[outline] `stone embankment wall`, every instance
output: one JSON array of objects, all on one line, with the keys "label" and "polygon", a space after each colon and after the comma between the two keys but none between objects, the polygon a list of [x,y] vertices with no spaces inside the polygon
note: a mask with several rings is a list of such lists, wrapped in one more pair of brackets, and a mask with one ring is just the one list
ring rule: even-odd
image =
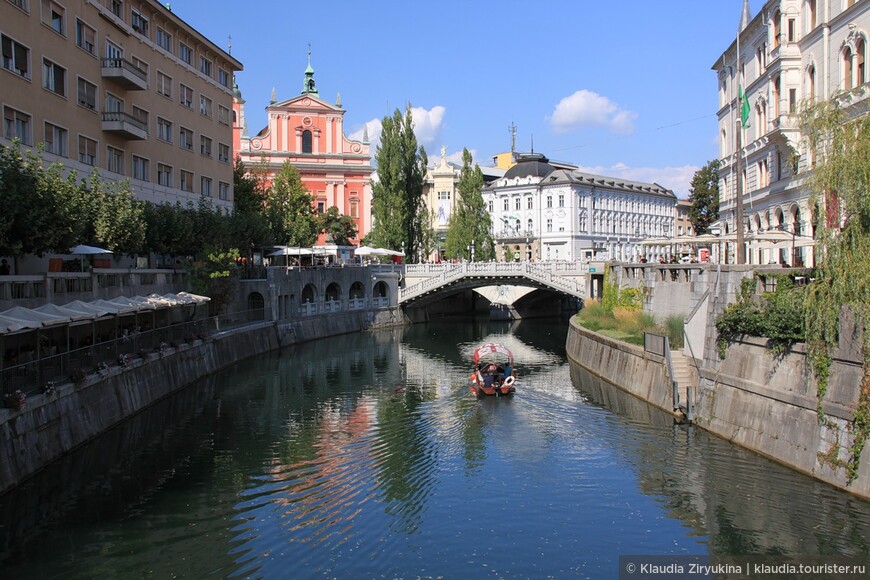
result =
[{"label": "stone embankment wall", "polygon": [[[797,345],[782,357],[773,357],[764,339],[747,338],[729,346],[724,360],[717,360],[715,366],[704,363],[700,369],[700,381],[695,409],[695,423],[710,432],[792,468],[864,498],[870,498],[870,444],[861,453],[857,477],[849,483],[846,470],[854,440],[852,429],[863,373],[862,336],[847,319],[841,323],[841,345],[834,357],[828,389],[822,404],[823,420],[818,413],[817,386],[808,367],[804,345]],[[663,358],[646,352],[641,348],[610,339],[576,325],[572,319],[566,344],[569,359],[615,386],[671,413],[672,393]]]},{"label": "stone embankment wall", "polygon": [[768,348],[766,340],[746,337],[743,341],[731,344],[717,370],[701,367],[701,384],[696,409],[696,423],[701,427],[732,442],[762,454],[799,471],[865,498],[870,498],[870,446],[865,446],[860,457],[858,475],[852,483],[848,481],[845,465],[849,460],[854,439],[851,427],[858,402],[859,390],[863,374],[861,359],[856,356],[834,358],[828,386],[821,406],[824,414],[821,420],[818,411],[817,385],[808,367],[804,345],[797,345],[784,356],[774,357]]},{"label": "stone embankment wall", "polygon": [[665,358],[645,351],[644,348],[606,337],[584,328],[576,323],[572,317],[566,343],[566,351],[570,360],[611,384],[632,394],[669,413],[673,413],[673,391],[670,380],[667,375]]},{"label": "stone embankment wall", "polygon": [[0,409],[0,494],[6,492],[66,453],[96,437],[157,401],[200,379],[245,359],[282,347],[320,338],[403,323],[401,310],[387,309],[315,316],[297,320],[254,324],[220,333],[207,338],[132,360],[125,368],[112,366],[102,375],[89,375],[80,383],[60,385],[52,396],[40,395],[29,398],[21,410]]}]

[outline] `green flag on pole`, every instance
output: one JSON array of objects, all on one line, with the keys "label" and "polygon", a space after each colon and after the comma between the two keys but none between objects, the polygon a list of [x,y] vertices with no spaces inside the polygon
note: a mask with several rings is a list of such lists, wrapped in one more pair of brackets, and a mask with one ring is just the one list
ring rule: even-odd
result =
[{"label": "green flag on pole", "polygon": [[747,128],[751,125],[749,125],[750,108],[747,96],[743,91],[742,86],[739,86],[738,95],[739,96],[740,108],[741,123],[743,128]]}]

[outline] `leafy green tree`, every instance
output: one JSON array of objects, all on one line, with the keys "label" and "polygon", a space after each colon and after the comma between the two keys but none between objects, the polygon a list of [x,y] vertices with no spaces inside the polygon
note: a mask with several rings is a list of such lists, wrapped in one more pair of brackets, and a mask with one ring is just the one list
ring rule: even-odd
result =
[{"label": "leafy green tree", "polygon": [[317,225],[313,207],[313,198],[303,184],[298,170],[288,162],[285,162],[281,169],[273,178],[271,188],[267,191],[265,203],[267,220],[270,226],[274,243],[303,247],[310,246],[316,241]]},{"label": "leafy green tree", "polygon": [[423,187],[428,159],[424,148],[418,146],[414,131],[410,102],[403,115],[397,108],[392,117],[384,117],[382,124],[381,142],[376,151],[375,158],[378,170],[378,179],[372,187],[373,229],[366,238],[366,243],[395,250],[405,249],[408,261],[415,262],[425,253],[432,240],[431,227],[423,195]]},{"label": "leafy green tree", "polygon": [[713,160],[696,172],[691,180],[689,201],[692,203],[689,216],[696,234],[700,235],[708,232],[710,225],[719,219],[719,191],[718,187],[719,177],[718,171],[720,164],[719,160]]},{"label": "leafy green tree", "polygon": [[100,246],[104,246],[116,253],[122,253],[130,255],[146,251],[146,223],[144,215],[143,203],[135,199],[128,180],[116,183],[103,181],[95,170],[90,179],[89,197],[94,203],[91,217],[93,226],[93,238],[88,241]]},{"label": "leafy green tree", "polygon": [[213,315],[220,315],[225,313],[228,306],[232,301],[237,291],[239,272],[238,264],[239,260],[239,253],[237,249],[233,248],[226,251],[215,251],[208,254],[203,261],[202,265],[195,266],[191,271],[191,284],[194,291],[210,297],[209,312]]},{"label": "leafy green tree", "polygon": [[319,216],[318,225],[320,231],[325,231],[335,244],[341,246],[346,246],[351,244],[351,240],[357,236],[357,229],[354,220],[349,216],[340,214],[337,207],[332,206],[324,213]]},{"label": "leafy green tree", "polygon": [[25,155],[17,145],[0,147],[0,240],[0,255],[8,255],[16,259],[27,254],[42,255],[47,252],[65,249],[80,242],[79,238],[81,225],[87,216],[79,218],[75,203],[77,187],[75,173],[64,177],[61,165],[44,166],[37,152],[28,151]]},{"label": "leafy green tree", "polygon": [[159,204],[146,204],[144,213],[147,226],[146,242],[148,249],[162,255],[177,256],[194,256],[199,245],[196,239],[196,212],[192,205],[184,206],[179,201],[174,204],[163,203]]},{"label": "leafy green tree", "polygon": [[269,224],[266,217],[266,191],[261,174],[249,171],[239,157],[236,157],[234,168],[234,210],[228,217],[227,234],[230,240],[229,245],[240,248],[242,253],[250,258],[251,250],[258,245],[270,243],[272,239]]},{"label": "leafy green tree", "polygon": [[262,177],[255,173],[250,172],[240,157],[237,156],[234,163],[233,201],[234,211],[244,213],[261,213],[265,210],[266,194],[266,189],[264,186]]},{"label": "leafy green tree", "polygon": [[475,251],[475,260],[487,261],[495,257],[494,243],[491,234],[491,218],[485,207],[481,191],[484,186],[484,180],[480,167],[475,164],[472,168],[472,157],[467,149],[463,149],[462,157],[463,163],[457,188],[456,206],[450,217],[445,240],[445,252],[448,257],[463,257],[471,260],[470,248],[473,242]]}]

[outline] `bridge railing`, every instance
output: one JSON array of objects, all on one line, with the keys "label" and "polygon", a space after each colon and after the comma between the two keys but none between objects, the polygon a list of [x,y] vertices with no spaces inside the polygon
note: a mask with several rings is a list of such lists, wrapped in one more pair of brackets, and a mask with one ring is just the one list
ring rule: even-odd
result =
[{"label": "bridge railing", "polygon": [[[581,298],[585,286],[563,273],[579,274],[576,269],[568,270],[567,265],[571,265],[576,268],[579,263],[566,262],[562,263],[498,262],[464,262],[457,264],[441,265],[424,264],[416,266],[425,266],[432,277],[400,290],[399,297],[400,302],[412,299],[467,276],[496,278],[503,277],[525,277]],[[554,274],[550,267],[560,264],[564,267],[556,270],[564,274]],[[425,273],[422,268],[406,271],[418,275]],[[430,266],[441,266],[436,269]]]}]

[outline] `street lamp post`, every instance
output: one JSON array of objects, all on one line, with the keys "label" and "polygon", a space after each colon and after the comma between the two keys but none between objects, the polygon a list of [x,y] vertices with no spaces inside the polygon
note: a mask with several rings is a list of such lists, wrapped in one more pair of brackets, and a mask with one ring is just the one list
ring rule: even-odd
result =
[{"label": "street lamp post", "polygon": [[640,255],[639,246],[640,230],[639,225],[636,225],[634,229],[634,259],[636,263],[640,260],[639,255]]},{"label": "street lamp post", "polygon": [[475,240],[472,240],[471,245],[471,262],[473,263],[475,260]]},{"label": "street lamp post", "polygon": [[[663,224],[663,229],[664,237],[669,240],[671,236],[669,235],[670,229],[670,224],[667,223]],[[672,250],[671,246],[670,241],[668,241],[668,247],[667,258],[669,262],[672,256]]]}]

